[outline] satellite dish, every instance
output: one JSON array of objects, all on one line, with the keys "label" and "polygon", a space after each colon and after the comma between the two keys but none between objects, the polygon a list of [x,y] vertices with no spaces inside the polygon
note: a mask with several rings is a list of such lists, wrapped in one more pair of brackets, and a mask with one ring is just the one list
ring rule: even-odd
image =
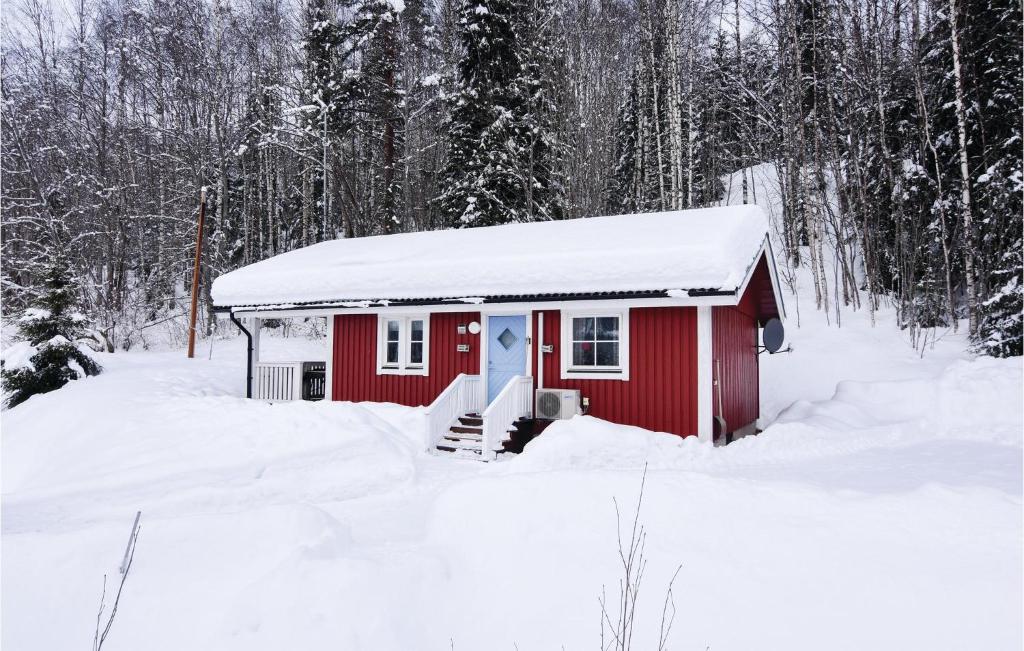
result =
[{"label": "satellite dish", "polygon": [[785,331],[782,322],[777,318],[772,318],[765,324],[762,334],[762,339],[765,349],[770,353],[776,353],[781,349],[785,336]]}]

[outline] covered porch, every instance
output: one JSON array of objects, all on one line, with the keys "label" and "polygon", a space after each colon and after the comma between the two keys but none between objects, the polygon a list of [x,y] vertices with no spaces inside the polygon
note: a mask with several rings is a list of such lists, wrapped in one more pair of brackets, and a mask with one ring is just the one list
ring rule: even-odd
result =
[{"label": "covered porch", "polygon": [[[329,370],[331,354],[331,318],[312,316],[290,317],[255,315],[240,317],[227,312],[224,316],[234,323],[247,339],[247,364],[246,397],[269,401],[291,401],[296,400],[319,401],[329,396]],[[267,330],[275,331],[279,336],[265,337]]]}]

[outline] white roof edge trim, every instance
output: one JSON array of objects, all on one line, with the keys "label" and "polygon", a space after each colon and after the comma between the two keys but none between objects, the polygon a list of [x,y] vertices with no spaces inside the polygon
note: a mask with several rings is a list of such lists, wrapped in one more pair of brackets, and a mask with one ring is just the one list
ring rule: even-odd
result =
[{"label": "white roof edge trim", "polygon": [[766,250],[768,257],[768,267],[776,303],[779,313],[781,321],[786,321],[787,317],[784,299],[778,277],[777,267],[774,253],[770,239],[766,234]]},{"label": "white roof edge trim", "polygon": [[664,307],[734,306],[738,304],[739,294],[731,292],[716,295],[685,298],[669,297],[588,299],[541,301],[528,301],[475,304],[444,302],[415,305],[402,304],[396,305],[373,305],[353,307],[333,306],[302,306],[290,307],[262,306],[221,308],[239,317],[270,318],[296,318],[351,314],[401,314],[413,312],[422,313],[478,312],[485,314],[496,313],[508,313],[521,310],[557,310],[623,308]]},{"label": "white roof edge trim", "polygon": [[775,302],[781,322],[787,320],[784,301],[778,279],[774,254],[769,237],[766,235],[762,245],[749,267],[743,281],[736,292],[736,305],[741,300],[762,256],[767,256],[767,264]]}]

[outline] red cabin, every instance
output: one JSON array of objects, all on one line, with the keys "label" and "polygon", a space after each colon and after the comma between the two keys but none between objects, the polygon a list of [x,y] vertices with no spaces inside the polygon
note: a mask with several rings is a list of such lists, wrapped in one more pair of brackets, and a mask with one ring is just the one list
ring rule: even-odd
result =
[{"label": "red cabin", "polygon": [[[283,400],[310,397],[309,375],[320,371],[322,394],[333,400],[390,402],[426,408],[425,447],[469,451],[486,459],[512,447],[509,442],[538,424],[583,413],[618,423],[719,442],[756,431],[759,414],[759,327],[785,316],[764,215],[755,205],[521,224],[329,241],[284,254],[221,276],[212,286],[218,311],[230,317],[250,338],[249,397]],[[323,367],[262,367],[259,360],[259,326],[264,318],[325,316],[331,352]]]}]

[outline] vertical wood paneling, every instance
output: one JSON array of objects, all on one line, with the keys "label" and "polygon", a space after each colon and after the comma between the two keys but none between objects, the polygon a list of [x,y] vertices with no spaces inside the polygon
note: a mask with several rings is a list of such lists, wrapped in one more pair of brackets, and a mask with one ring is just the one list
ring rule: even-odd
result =
[{"label": "vertical wood paneling", "polygon": [[[719,361],[721,369],[722,411],[729,431],[735,431],[755,421],[759,416],[759,384],[757,347],[758,327],[757,317],[759,296],[749,288],[737,307],[714,307],[712,325],[713,333],[713,358]],[[716,415],[719,409],[716,394],[714,408]]]},{"label": "vertical wood paneling", "polygon": [[[479,374],[480,336],[469,334],[459,335],[457,329],[459,325],[481,320],[479,312],[437,313],[430,316],[429,376],[399,375],[376,375],[377,314],[335,315],[335,340],[333,366],[333,389],[332,396],[333,400],[391,402],[410,406],[429,405],[459,373]],[[470,351],[461,353],[456,350],[458,344],[469,344]]]},{"label": "vertical wood paneling", "polygon": [[[630,380],[562,380],[560,376],[560,338],[561,316],[558,310],[544,310],[544,343],[553,346],[553,353],[541,353],[537,345],[534,349],[544,367],[544,387],[549,388],[579,389],[582,395],[590,399],[590,415],[611,421],[685,436],[697,433],[696,402],[696,308],[671,307],[667,308],[637,308],[630,310]],[[534,326],[535,342],[540,340],[536,320]]]},{"label": "vertical wood paneling", "polygon": [[[560,338],[561,316],[558,310],[544,310],[544,343],[553,346],[553,353],[541,353],[539,345],[533,346],[534,370],[544,366],[544,387],[579,389],[590,401],[590,414],[610,421],[686,436],[697,434],[697,407],[696,308],[673,307],[669,308],[638,308],[630,310],[630,380],[562,380],[560,376]],[[430,376],[377,375],[375,365],[377,329],[377,315],[340,315],[335,317],[334,383],[333,400],[393,402],[412,406],[430,404],[458,373],[479,374],[480,335],[457,334],[458,325],[481,320],[480,313],[436,313],[430,316]],[[715,307],[713,314],[713,356],[721,360],[723,411],[730,430],[742,427],[758,418],[757,297],[750,291],[737,307]],[[541,342],[536,317],[532,325],[534,342]],[[457,353],[456,346],[462,343],[471,345],[469,353]]]}]

